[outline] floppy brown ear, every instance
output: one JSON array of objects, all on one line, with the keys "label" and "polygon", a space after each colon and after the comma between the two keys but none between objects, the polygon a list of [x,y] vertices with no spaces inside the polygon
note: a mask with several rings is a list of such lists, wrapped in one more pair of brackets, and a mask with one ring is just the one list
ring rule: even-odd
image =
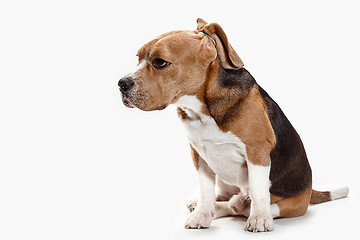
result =
[{"label": "floppy brown ear", "polygon": [[230,44],[225,33],[219,24],[215,23],[212,23],[208,24],[207,22],[200,18],[197,19],[198,27],[197,25],[197,30],[205,33],[215,40],[216,44],[216,48],[222,65],[225,69],[238,69],[244,66],[243,62],[235,51]]}]

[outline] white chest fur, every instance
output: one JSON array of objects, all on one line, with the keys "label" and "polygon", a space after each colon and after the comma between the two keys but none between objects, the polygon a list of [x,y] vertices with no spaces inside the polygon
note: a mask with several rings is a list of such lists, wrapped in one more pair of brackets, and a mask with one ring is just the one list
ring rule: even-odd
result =
[{"label": "white chest fur", "polygon": [[247,169],[242,167],[243,163],[247,160],[246,147],[244,143],[236,136],[230,132],[223,132],[218,126],[213,118],[202,113],[201,109],[203,105],[195,96],[183,96],[177,101],[176,105],[182,109],[190,118],[182,121],[187,133],[191,146],[197,151],[201,158],[205,160],[208,165],[214,172],[214,173],[224,181],[232,185],[241,186],[246,186],[248,181]]}]

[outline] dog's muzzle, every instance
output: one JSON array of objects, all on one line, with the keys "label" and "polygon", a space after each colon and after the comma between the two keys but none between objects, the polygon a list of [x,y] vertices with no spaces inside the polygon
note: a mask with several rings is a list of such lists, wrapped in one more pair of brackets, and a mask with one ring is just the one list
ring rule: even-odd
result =
[{"label": "dog's muzzle", "polygon": [[122,99],[125,106],[133,108],[134,106],[131,101],[131,93],[134,87],[135,83],[133,78],[131,77],[123,77],[125,78],[121,78],[118,83],[119,89],[122,95]]}]

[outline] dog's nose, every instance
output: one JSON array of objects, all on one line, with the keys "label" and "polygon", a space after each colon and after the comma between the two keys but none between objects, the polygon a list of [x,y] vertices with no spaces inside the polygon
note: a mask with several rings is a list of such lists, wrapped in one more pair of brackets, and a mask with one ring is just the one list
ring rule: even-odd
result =
[{"label": "dog's nose", "polygon": [[119,88],[120,86],[120,91],[122,92],[126,92],[131,89],[134,85],[134,82],[132,78],[130,77],[126,77],[121,79],[120,79],[118,83]]}]

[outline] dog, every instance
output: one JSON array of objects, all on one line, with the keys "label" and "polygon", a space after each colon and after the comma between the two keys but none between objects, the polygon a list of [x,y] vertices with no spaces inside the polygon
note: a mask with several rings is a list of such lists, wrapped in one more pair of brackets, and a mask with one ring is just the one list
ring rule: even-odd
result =
[{"label": "dog", "polygon": [[[190,143],[192,159],[199,176],[200,192],[199,198],[187,204],[191,212],[185,224],[185,228],[209,228],[213,219],[225,216],[240,215],[247,217],[245,230],[252,232],[270,231],[274,229],[274,218],[294,217],[304,215],[310,205],[347,197],[350,188],[343,187],[330,191],[319,192],[312,189],[312,173],[303,144],[298,134],[275,101],[257,83],[253,77],[244,67],[243,62],[230,44],[224,31],[219,24],[206,22],[200,17],[197,21],[197,31],[172,31],[159,36],[144,45],[138,52],[139,62],[135,71],[120,79],[118,83],[124,105],[146,111],[161,110],[172,104],[176,105],[179,118],[184,126]],[[216,195],[214,186],[219,187]]]}]

